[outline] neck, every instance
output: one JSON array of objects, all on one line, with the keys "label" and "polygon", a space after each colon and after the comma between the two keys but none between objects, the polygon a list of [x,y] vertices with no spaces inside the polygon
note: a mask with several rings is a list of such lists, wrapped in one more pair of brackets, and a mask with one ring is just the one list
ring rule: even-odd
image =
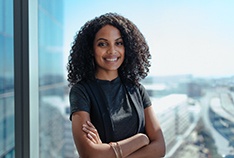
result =
[{"label": "neck", "polygon": [[118,73],[117,72],[113,73],[109,72],[111,73],[96,73],[96,78],[102,80],[106,80],[111,81],[116,78],[118,77]]}]

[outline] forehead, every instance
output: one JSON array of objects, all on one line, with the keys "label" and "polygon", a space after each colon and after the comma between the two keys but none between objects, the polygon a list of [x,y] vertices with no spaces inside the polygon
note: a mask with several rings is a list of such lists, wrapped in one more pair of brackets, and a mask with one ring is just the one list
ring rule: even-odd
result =
[{"label": "forehead", "polygon": [[115,37],[119,37],[117,38],[121,37],[121,34],[119,30],[115,27],[111,25],[106,25],[102,27],[96,34],[95,38],[101,38],[99,37],[106,38],[104,37],[108,38]]}]

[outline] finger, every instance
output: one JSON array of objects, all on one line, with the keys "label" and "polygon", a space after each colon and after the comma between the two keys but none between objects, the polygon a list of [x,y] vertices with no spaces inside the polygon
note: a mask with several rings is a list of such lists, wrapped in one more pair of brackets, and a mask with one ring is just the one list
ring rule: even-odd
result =
[{"label": "finger", "polygon": [[96,140],[97,143],[102,143],[101,139],[100,138],[99,134],[97,130],[91,123],[90,121],[88,126],[88,122],[87,120],[87,124],[83,124],[83,128],[84,128],[86,134],[90,133],[88,132],[90,131],[96,135],[92,137]]},{"label": "finger", "polygon": [[99,141],[100,139],[99,134],[97,130],[93,124],[89,121],[86,121],[87,125],[91,128],[88,129],[95,133],[97,138],[98,138]]},{"label": "finger", "polygon": [[96,129],[94,125],[89,121],[87,121],[87,124],[91,127],[95,129]]},{"label": "finger", "polygon": [[97,132],[96,128],[90,127],[89,125],[85,124],[83,124],[83,128],[84,127],[89,130],[97,134]]},{"label": "finger", "polygon": [[92,136],[92,137],[95,141],[97,144],[99,142],[99,138],[95,133],[91,132],[89,132],[89,135]]},{"label": "finger", "polygon": [[97,143],[97,139],[98,141],[97,136],[97,135],[91,131],[84,127],[82,129],[86,134],[89,139],[95,143]]},{"label": "finger", "polygon": [[97,130],[93,124],[89,121],[86,121],[87,124],[90,128],[89,129],[96,134],[99,139],[100,139],[99,136],[99,134]]},{"label": "finger", "polygon": [[92,134],[88,133],[87,135],[88,139],[90,139],[93,143],[97,144],[97,142],[95,138],[94,138]]},{"label": "finger", "polygon": [[89,132],[89,131],[86,127],[82,127],[82,129],[87,135]]},{"label": "finger", "polygon": [[98,138],[98,135],[94,132],[90,130],[85,127],[82,128],[82,129],[86,134],[90,134],[93,138]]},{"label": "finger", "polygon": [[92,141],[97,144],[99,141],[99,137],[94,133],[93,132],[86,129],[87,137]]},{"label": "finger", "polygon": [[92,133],[96,135],[97,134],[85,126],[83,126],[82,129],[86,134]]}]

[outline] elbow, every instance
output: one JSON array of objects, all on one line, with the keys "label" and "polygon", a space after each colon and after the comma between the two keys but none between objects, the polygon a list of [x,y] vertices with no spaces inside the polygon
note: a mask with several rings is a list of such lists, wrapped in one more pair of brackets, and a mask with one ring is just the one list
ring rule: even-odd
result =
[{"label": "elbow", "polygon": [[157,143],[161,144],[159,146],[160,151],[159,149],[160,155],[162,157],[164,157],[166,154],[166,147],[164,138],[163,138]]},{"label": "elbow", "polygon": [[160,157],[165,157],[166,153],[166,147],[165,140],[163,135],[162,133],[160,138],[159,136],[157,143],[160,145],[158,146],[159,148]]},{"label": "elbow", "polygon": [[155,153],[153,154],[154,156],[157,155],[159,156],[156,156],[161,158],[166,156],[166,148],[164,144],[162,145],[157,149],[159,150],[155,150]]},{"label": "elbow", "polygon": [[160,151],[160,157],[164,157],[166,154],[166,146],[164,140],[161,144]]},{"label": "elbow", "polygon": [[156,156],[161,158],[164,157],[165,157],[166,153],[166,147],[164,139],[160,140],[151,142],[153,146],[153,149],[152,156],[158,155]]},{"label": "elbow", "polygon": [[161,156],[162,157],[164,157],[166,154],[166,148],[165,143],[162,149]]}]

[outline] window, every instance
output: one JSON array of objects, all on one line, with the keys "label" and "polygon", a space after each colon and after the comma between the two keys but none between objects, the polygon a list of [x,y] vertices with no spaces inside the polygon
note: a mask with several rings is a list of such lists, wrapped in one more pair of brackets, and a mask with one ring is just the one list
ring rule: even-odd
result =
[{"label": "window", "polygon": [[167,156],[179,157],[191,150],[198,151],[201,146],[203,150],[192,157],[212,156],[221,157],[221,155],[233,155],[234,143],[233,116],[234,106],[233,100],[234,96],[233,67],[233,23],[232,19],[234,2],[212,1],[210,5],[204,3],[178,1],[169,4],[163,1],[136,2],[119,0],[117,4],[125,4],[120,7],[113,2],[101,1],[96,2],[92,1],[60,0],[37,0],[33,1],[25,0],[0,0],[0,6],[0,132],[0,157],[7,158],[25,158],[30,157],[53,158],[78,157],[73,141],[71,131],[71,123],[69,119],[68,87],[67,87],[65,66],[70,47],[76,33],[84,23],[94,17],[107,12],[117,12],[127,17],[135,23],[146,37],[153,57],[151,70],[149,75],[142,83],[149,92],[164,133],[168,151]]},{"label": "window", "polygon": [[1,58],[0,67],[0,157],[13,157],[14,155],[15,138],[14,135],[15,131],[14,126],[14,89],[14,68],[13,61],[14,63],[13,48],[13,0],[2,0],[0,3],[0,60]]}]

